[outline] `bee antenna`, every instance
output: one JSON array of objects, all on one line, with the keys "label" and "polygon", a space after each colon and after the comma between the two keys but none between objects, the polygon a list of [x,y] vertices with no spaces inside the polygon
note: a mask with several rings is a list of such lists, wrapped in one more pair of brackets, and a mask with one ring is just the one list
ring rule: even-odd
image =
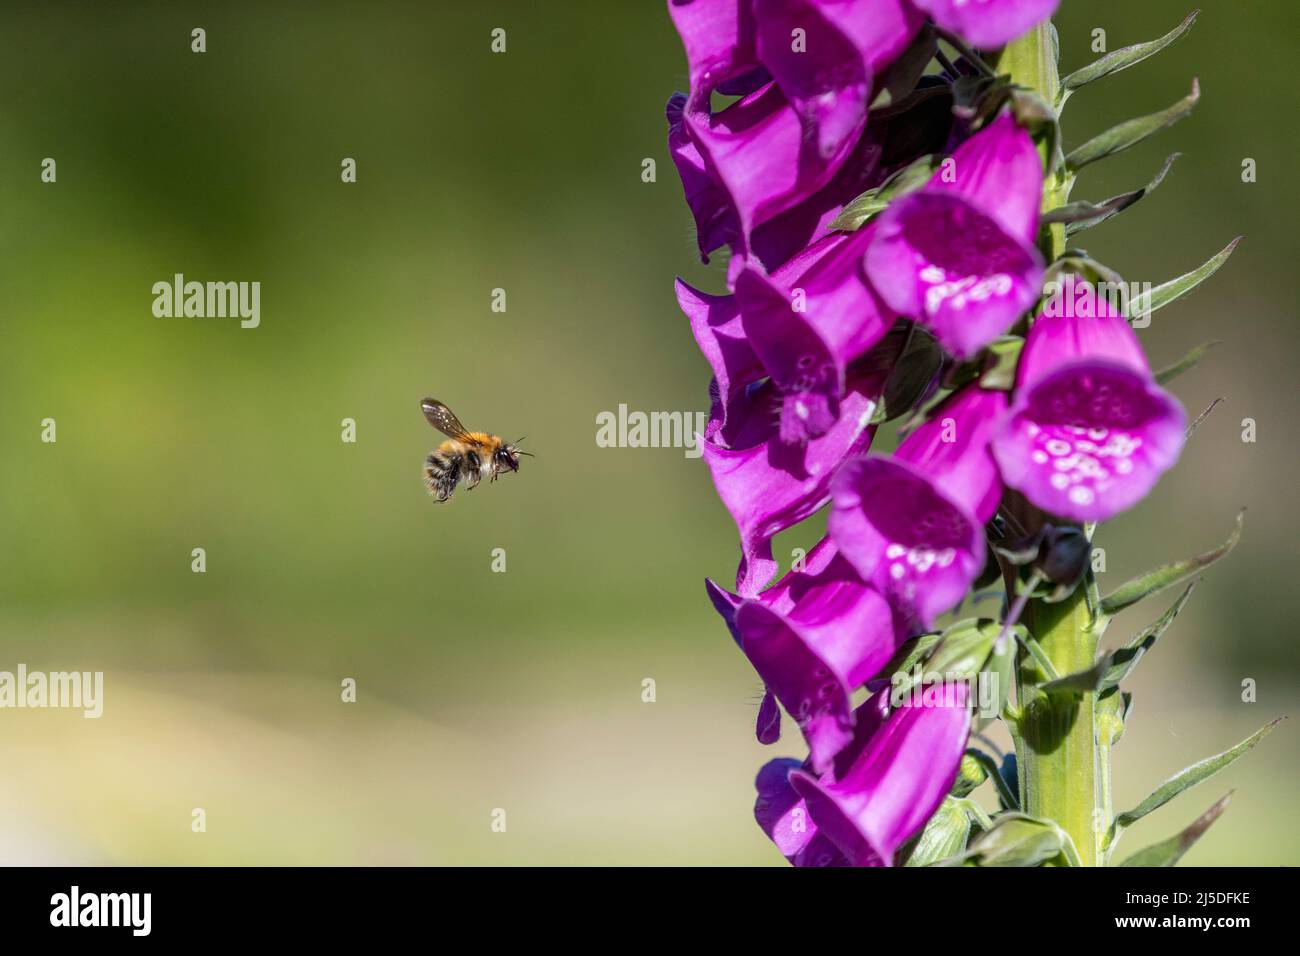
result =
[{"label": "bee antenna", "polygon": [[516,449],[516,454],[531,457],[537,457],[533,453]]}]

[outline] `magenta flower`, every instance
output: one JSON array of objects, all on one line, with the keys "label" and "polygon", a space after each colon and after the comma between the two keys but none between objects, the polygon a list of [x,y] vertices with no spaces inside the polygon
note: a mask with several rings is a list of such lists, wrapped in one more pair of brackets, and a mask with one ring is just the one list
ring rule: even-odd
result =
[{"label": "magenta flower", "polygon": [[777,758],[767,763],[760,770],[755,781],[757,794],[754,811],[756,821],[790,863],[799,867],[841,867],[849,865],[847,859],[826,835],[820,833],[808,814],[806,802],[798,795],[789,779],[791,771],[808,768],[793,758]]},{"label": "magenta flower", "polygon": [[682,183],[686,200],[695,220],[697,240],[702,260],[707,262],[709,253],[737,239],[739,234],[739,222],[728,196],[706,168],[703,158],[688,133],[683,117],[686,100],[685,94],[676,94],[668,100],[666,111],[669,128],[668,144],[670,154]]},{"label": "magenta flower", "polygon": [[[679,171],[696,224],[702,257],[729,242],[741,254],[752,250],[771,270],[803,244],[823,234],[840,207],[872,184],[883,155],[881,138],[863,135],[875,78],[914,38],[923,18],[906,0],[671,0],[669,9],[686,50],[690,73],[690,94],[673,96],[668,105],[670,153]],[[711,97],[715,91],[742,97],[716,113],[712,112]],[[897,158],[903,164],[933,146],[921,139],[910,156]]]},{"label": "magenta flower", "polygon": [[878,235],[866,253],[867,275],[888,307],[925,323],[949,351],[965,359],[1003,333],[1039,298],[1044,263],[1033,243],[1038,227],[1043,173],[1032,138],[1006,113],[963,144],[938,170],[924,189],[896,200],[880,218]]},{"label": "magenta flower", "polygon": [[[689,60],[690,90],[668,101],[669,147],[694,217],[701,256],[729,246],[725,296],[706,294],[677,281],[678,301],[713,372],[702,455],[741,539],[735,593],[706,580],[709,597],[764,689],[754,733],[764,745],[779,741],[784,713],[799,727],[808,757],[772,759],[756,776],[755,820],[795,866],[888,866],[906,852],[908,864],[1104,865],[1131,814],[1074,814],[1067,792],[1087,802],[1109,773],[1105,740],[1124,720],[1130,697],[1115,684],[1135,663],[1123,650],[1098,663],[1113,679],[1103,687],[1080,678],[1114,612],[1190,577],[1233,545],[1157,568],[1101,597],[1089,569],[1091,522],[1107,519],[1140,501],[1178,457],[1186,435],[1183,408],[1159,386],[1127,321],[1079,279],[1031,322],[1050,256],[1054,275],[1081,268],[1062,227],[1040,231],[1040,207],[1083,229],[1120,211],[1138,192],[1093,209],[1066,196],[1056,171],[1046,197],[1039,141],[1020,125],[1028,106],[1059,107],[1064,95],[1153,53],[1187,30],[1195,14],[1163,38],[1060,77],[1050,16],[1058,0],[668,0]],[[978,751],[954,790],[972,726],[968,683],[977,673],[987,720],[1011,723],[1016,745],[1033,744],[1037,759],[1017,761],[1021,800],[1000,786],[1002,811],[987,813],[965,798],[992,759]],[[929,640],[903,645],[961,603],[983,572],[1004,578],[1007,594],[1000,621],[965,619]],[[1190,108],[1195,95],[1170,110],[1116,126],[1070,154],[1071,170],[1133,145]],[[777,583],[773,539],[830,504],[825,538]],[[901,444],[892,455],[870,453],[876,421],[903,421]],[[1173,864],[1188,842],[1172,839],[1144,849],[1124,863]],[[1040,631],[1046,607],[1054,605],[1052,641],[1006,641],[1019,621]],[[901,671],[925,668],[904,701],[891,695]],[[1205,267],[1162,288],[1181,295],[1204,277]],[[1190,593],[1190,586],[1153,629],[1168,625]],[[1222,802],[1182,834],[1202,831]],[[1013,672],[1019,702],[1011,705],[1005,682]],[[1005,56],[975,53],[1011,43]],[[714,111],[715,94],[735,99]],[[1050,594],[1022,584],[1048,581]]]},{"label": "magenta flower", "polygon": [[874,590],[851,577],[828,582],[783,615],[754,599],[737,607],[736,626],[744,653],[772,694],[799,727],[808,744],[813,770],[822,770],[852,737],[852,693],[874,676],[891,657],[898,645],[889,603]]},{"label": "magenta flower", "polygon": [[953,125],[951,89],[939,78],[928,78],[922,83],[932,94],[920,98],[905,109],[885,111],[871,121],[836,174],[827,185],[792,208],[759,226],[736,247],[739,253],[756,258],[773,274],[794,256],[832,234],[831,225],[846,204],[921,156],[948,151]]},{"label": "magenta flower", "polygon": [[876,590],[864,584],[850,565],[836,554],[833,543],[825,538],[807,557],[807,567],[787,574],[778,585],[749,600],[730,595],[710,583],[711,598],[731,629],[735,639],[768,690],[795,721],[809,744],[811,766],[820,773],[853,737],[852,693],[873,677],[894,654],[900,641],[889,605]]},{"label": "magenta flower", "polygon": [[[760,600],[778,612],[787,612],[793,608],[798,595],[802,594],[808,582],[820,580],[837,556],[834,545],[825,538],[806,555],[801,571],[788,573],[778,583],[760,594]],[[742,646],[742,637],[735,620],[738,607],[747,600],[724,589],[711,580],[705,579],[706,591],[715,609],[723,619],[738,646]],[[756,738],[763,744],[775,743],[780,734],[780,709],[770,688],[766,688],[756,723]]]},{"label": "magenta flower", "polygon": [[1059,0],[910,0],[913,5],[931,16],[937,24],[961,35],[973,45],[989,49],[1001,46],[1024,33],[1041,21],[1048,19],[1055,11]]},{"label": "magenta flower", "polygon": [[751,74],[757,66],[753,19],[749,3],[744,0],[669,0],[669,12],[682,41],[688,63],[691,92],[691,110],[707,109],[710,94],[727,82]]},{"label": "magenta flower", "polygon": [[951,397],[902,443],[893,457],[873,455],[851,462],[840,470],[832,486],[833,505],[828,528],[842,555],[864,579],[885,593],[904,618],[928,628],[940,614],[957,605],[983,568],[986,552],[983,526],[996,509],[1002,488],[988,445],[1007,404],[1004,394],[969,386]]},{"label": "magenta flower", "polygon": [[736,300],[747,341],[782,395],[780,436],[786,442],[800,442],[823,435],[838,418],[850,364],[877,343],[893,324],[893,316],[883,309],[867,282],[862,267],[862,254],[872,237],[870,227],[852,235],[836,234],[819,241],[769,278],[753,265],[739,268],[735,279]]},{"label": "magenta flower", "polygon": [[735,295],[716,296],[700,292],[678,278],[676,288],[679,306],[687,316],[697,343],[713,371],[713,381],[711,385],[712,405],[709,423],[704,437],[717,440],[725,446],[730,445],[733,435],[727,431],[729,409],[742,401],[746,389],[764,378],[764,368],[745,337]]},{"label": "magenta flower", "polygon": [[752,0],[757,41],[757,57],[778,83],[803,119],[805,128],[813,131],[822,156],[836,155],[845,144],[854,142],[864,126],[875,73],[891,62],[909,43],[921,24],[921,16],[903,0]]},{"label": "magenta flower", "polygon": [[824,434],[801,445],[785,443],[779,437],[779,411],[783,400],[769,381],[749,388],[729,413],[728,426],[734,445],[726,448],[715,439],[706,439],[700,448],[719,495],[735,521],[740,534],[742,556],[737,575],[737,591],[744,596],[754,596],[775,574],[777,567],[770,550],[773,536],[810,516],[828,501],[831,478],[845,461],[868,450],[874,431],[870,421],[876,399],[860,390],[851,390],[840,404],[839,418]]},{"label": "magenta flower", "polygon": [[760,224],[789,209],[818,191],[832,179],[853,143],[842,144],[833,155],[823,155],[804,135],[800,118],[775,82],[769,82],[713,115],[686,108],[682,119],[705,165],[713,175],[735,213],[742,238],[748,235]]},{"label": "magenta flower", "polygon": [[1063,314],[1040,316],[1031,329],[1020,360],[1015,401],[992,446],[1004,480],[1045,512],[1082,522],[1106,520],[1138,503],[1178,458],[1185,439],[1186,416],[1180,403],[1155,383],[1136,336],[1127,323],[1102,298],[1074,293],[1092,290],[1082,285],[1066,284],[1063,296],[1052,300]]},{"label": "magenta flower", "polygon": [[[787,777],[796,794],[801,797],[815,829],[814,839],[826,838],[853,866],[892,866],[898,848],[922,828],[953,786],[971,727],[963,683],[930,685],[919,699],[889,712],[887,690],[878,692],[859,708],[852,745],[846,748],[827,773],[816,776],[803,769],[790,770]],[[788,847],[793,845],[784,829],[773,827]],[[825,851],[804,845],[800,850],[826,855]],[[769,799],[773,788],[769,778]]]}]

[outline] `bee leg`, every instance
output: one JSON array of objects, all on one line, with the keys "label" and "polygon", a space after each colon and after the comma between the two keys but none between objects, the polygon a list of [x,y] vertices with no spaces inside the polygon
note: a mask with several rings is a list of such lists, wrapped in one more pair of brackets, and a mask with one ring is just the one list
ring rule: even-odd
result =
[{"label": "bee leg", "polygon": [[467,490],[472,490],[478,485],[481,480],[481,460],[477,452],[470,450],[465,457],[465,475]]}]

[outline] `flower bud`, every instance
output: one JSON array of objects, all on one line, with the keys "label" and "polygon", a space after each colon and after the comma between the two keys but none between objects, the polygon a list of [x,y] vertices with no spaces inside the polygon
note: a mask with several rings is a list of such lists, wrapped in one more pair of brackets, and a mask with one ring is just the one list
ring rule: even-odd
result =
[{"label": "flower bud", "polygon": [[992,829],[981,834],[972,842],[971,849],[979,866],[1036,866],[1058,856],[1062,851],[1064,840],[1061,830],[1053,824],[1017,813],[1009,813],[1000,817]]},{"label": "flower bud", "polygon": [[1088,569],[1091,558],[1091,542],[1080,528],[1069,526],[1058,527],[1045,523],[1027,538],[1000,543],[995,550],[1014,565],[1028,568],[1056,587],[1042,598],[1050,603],[1059,602],[1073,592]]},{"label": "flower bud", "polygon": [[962,758],[959,768],[957,778],[952,788],[951,795],[958,798],[967,796],[988,779],[988,773],[983,764],[968,752]]},{"label": "flower bud", "polygon": [[946,631],[937,649],[926,664],[925,671],[947,679],[972,678],[982,669],[991,652],[1001,628],[997,622],[987,619],[969,619],[955,624]]}]

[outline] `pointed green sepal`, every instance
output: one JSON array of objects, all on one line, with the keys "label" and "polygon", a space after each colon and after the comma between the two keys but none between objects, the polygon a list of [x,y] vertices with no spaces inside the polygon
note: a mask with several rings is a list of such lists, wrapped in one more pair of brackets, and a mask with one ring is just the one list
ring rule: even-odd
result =
[{"label": "pointed green sepal", "polygon": [[1085,85],[1134,65],[1167,47],[1189,30],[1201,11],[1195,10],[1170,32],[1155,40],[1130,46],[1111,52],[1088,65],[1068,75],[1061,80],[1059,101],[1062,105],[1075,90]]},{"label": "pointed green sepal", "polygon": [[1195,270],[1152,289],[1133,298],[1129,303],[1128,313],[1130,317],[1137,316],[1148,316],[1163,307],[1185,296],[1216,272],[1229,259],[1242,237],[1237,237],[1216,255]]},{"label": "pointed green sepal", "polygon": [[1166,781],[1137,806],[1116,816],[1105,840],[1107,847],[1114,845],[1124,829],[1167,803],[1175,797],[1216,774],[1257,745],[1284,717],[1279,717],[1230,749],[1184,768]]},{"label": "pointed green sepal", "polygon": [[1069,674],[1049,681],[1039,686],[1043,691],[1051,693],[1085,693],[1094,692],[1100,689],[1110,668],[1110,660],[1106,657],[1102,657],[1089,669]]},{"label": "pointed green sepal", "polygon": [[881,184],[866,191],[850,202],[830,224],[830,229],[844,231],[855,231],[885,209],[891,201],[924,186],[937,168],[941,157],[934,155],[925,155],[893,174]]},{"label": "pointed green sepal", "polygon": [[1234,528],[1225,542],[1216,548],[1195,556],[1163,565],[1146,572],[1122,585],[1101,601],[1101,611],[1104,615],[1111,616],[1137,603],[1147,597],[1188,580],[1229,553],[1236,545],[1240,539],[1245,513],[1244,508],[1237,516]]},{"label": "pointed green sepal", "polygon": [[1214,410],[1224,401],[1224,397],[1218,397],[1209,404],[1188,426],[1185,433],[1185,440],[1190,439],[1195,432]]},{"label": "pointed green sepal", "polygon": [[1094,162],[1123,151],[1143,141],[1158,132],[1174,124],[1189,114],[1198,102],[1200,93],[1198,80],[1193,80],[1191,92],[1185,97],[1163,110],[1124,122],[1098,135],[1073,151],[1066,158],[1066,166],[1072,173]]},{"label": "pointed green sepal", "polygon": [[1169,156],[1156,175],[1146,186],[1133,191],[1115,196],[1098,203],[1082,201],[1067,204],[1045,213],[1041,220],[1044,224],[1065,223],[1067,238],[1100,224],[1133,205],[1160,185],[1180,153],[1174,153]]},{"label": "pointed green sepal", "polygon": [[1221,344],[1221,340],[1213,340],[1197,346],[1191,350],[1175,363],[1155,373],[1155,379],[1158,384],[1164,385],[1170,382],[1185,372],[1197,366],[1207,353],[1214,347]]},{"label": "pointed green sepal", "polygon": [[1064,676],[1040,685],[1041,689],[1047,692],[1101,692],[1117,686],[1129,675],[1143,655],[1148,651],[1170,626],[1189,598],[1198,581],[1193,581],[1167,611],[1158,619],[1131,639],[1127,644],[1113,652],[1102,655],[1091,668]]},{"label": "pointed green sepal", "polygon": [[1171,867],[1176,865],[1182,857],[1200,838],[1224,811],[1232,796],[1230,791],[1181,832],[1166,840],[1147,847],[1130,856],[1118,865],[1122,867]]},{"label": "pointed green sepal", "polygon": [[1132,671],[1140,660],[1154,645],[1171,625],[1189,599],[1199,580],[1190,583],[1170,608],[1155,621],[1132,638],[1129,642],[1106,657],[1108,667],[1098,690],[1103,690],[1118,686]]}]

